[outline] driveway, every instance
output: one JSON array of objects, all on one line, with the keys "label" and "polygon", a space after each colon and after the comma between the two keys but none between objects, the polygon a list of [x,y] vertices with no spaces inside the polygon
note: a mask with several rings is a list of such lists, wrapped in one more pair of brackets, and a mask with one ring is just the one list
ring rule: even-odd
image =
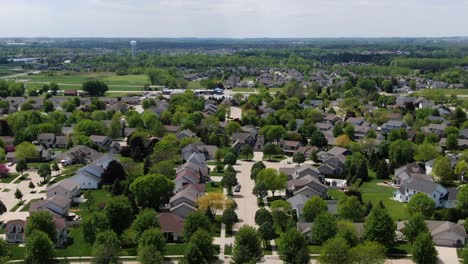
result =
[{"label": "driveway", "polygon": [[439,259],[439,263],[451,264],[458,263],[459,263],[458,258],[457,252],[456,248],[450,247],[444,247],[436,246],[436,248],[439,253],[438,257]]}]

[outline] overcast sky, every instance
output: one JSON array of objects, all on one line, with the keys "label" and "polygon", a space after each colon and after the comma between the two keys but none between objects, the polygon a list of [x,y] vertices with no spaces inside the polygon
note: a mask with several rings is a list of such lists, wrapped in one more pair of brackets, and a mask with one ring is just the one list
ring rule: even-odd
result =
[{"label": "overcast sky", "polygon": [[0,37],[225,37],[243,38],[248,37],[425,37],[454,36],[468,36],[468,0],[72,0],[0,0]]}]

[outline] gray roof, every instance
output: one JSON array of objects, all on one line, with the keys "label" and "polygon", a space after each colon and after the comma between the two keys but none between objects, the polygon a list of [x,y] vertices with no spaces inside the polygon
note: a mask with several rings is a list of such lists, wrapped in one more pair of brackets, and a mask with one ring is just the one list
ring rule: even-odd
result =
[{"label": "gray roof", "polygon": [[402,188],[412,189],[421,192],[428,194],[430,194],[435,191],[439,184],[430,181],[418,179],[419,178],[413,178],[408,181],[402,184],[401,187]]}]

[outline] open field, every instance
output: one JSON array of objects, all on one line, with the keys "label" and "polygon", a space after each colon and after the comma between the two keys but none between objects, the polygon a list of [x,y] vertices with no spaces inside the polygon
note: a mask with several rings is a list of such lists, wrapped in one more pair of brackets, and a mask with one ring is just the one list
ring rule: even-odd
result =
[{"label": "open field", "polygon": [[5,65],[0,65],[0,76],[2,76],[14,74],[24,72],[24,71],[20,66],[12,64],[7,64]]},{"label": "open field", "polygon": [[140,85],[142,86],[149,83],[148,77],[144,74],[136,75],[125,75],[119,76],[112,73],[103,72],[95,73],[96,72],[88,73],[84,73],[80,72],[74,73],[69,73],[65,72],[50,76],[46,74],[41,74],[24,76],[17,79],[29,80],[32,82],[53,82],[65,84],[80,84],[86,81],[91,80],[100,80],[105,82],[109,85]]},{"label": "open field", "polygon": [[447,96],[456,95],[468,95],[468,88],[466,89],[425,89],[417,92],[416,94],[422,96],[431,96],[435,95],[440,94]]}]

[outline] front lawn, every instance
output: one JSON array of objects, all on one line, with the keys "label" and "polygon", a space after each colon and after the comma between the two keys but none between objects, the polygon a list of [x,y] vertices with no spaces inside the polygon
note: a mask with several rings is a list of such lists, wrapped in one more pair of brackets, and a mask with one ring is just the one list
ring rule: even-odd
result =
[{"label": "front lawn", "polygon": [[362,195],[363,200],[365,205],[370,200],[375,207],[381,201],[387,209],[390,214],[394,220],[404,220],[409,218],[409,215],[406,209],[405,204],[394,200],[392,201],[393,193],[396,189],[395,188],[377,185],[379,183],[383,183],[385,180],[372,179],[371,181],[363,183],[360,188]]},{"label": "front lawn", "polygon": [[212,182],[214,181],[207,183],[206,186],[206,192],[223,192],[223,187],[220,182]]},{"label": "front lawn", "polygon": [[0,183],[8,183],[12,182],[15,178],[19,176],[17,173],[8,173],[7,175],[0,177]]},{"label": "front lawn", "polygon": [[275,162],[279,162],[286,159],[287,157],[283,155],[271,155],[271,157],[267,155],[264,155],[263,158],[264,161]]}]

